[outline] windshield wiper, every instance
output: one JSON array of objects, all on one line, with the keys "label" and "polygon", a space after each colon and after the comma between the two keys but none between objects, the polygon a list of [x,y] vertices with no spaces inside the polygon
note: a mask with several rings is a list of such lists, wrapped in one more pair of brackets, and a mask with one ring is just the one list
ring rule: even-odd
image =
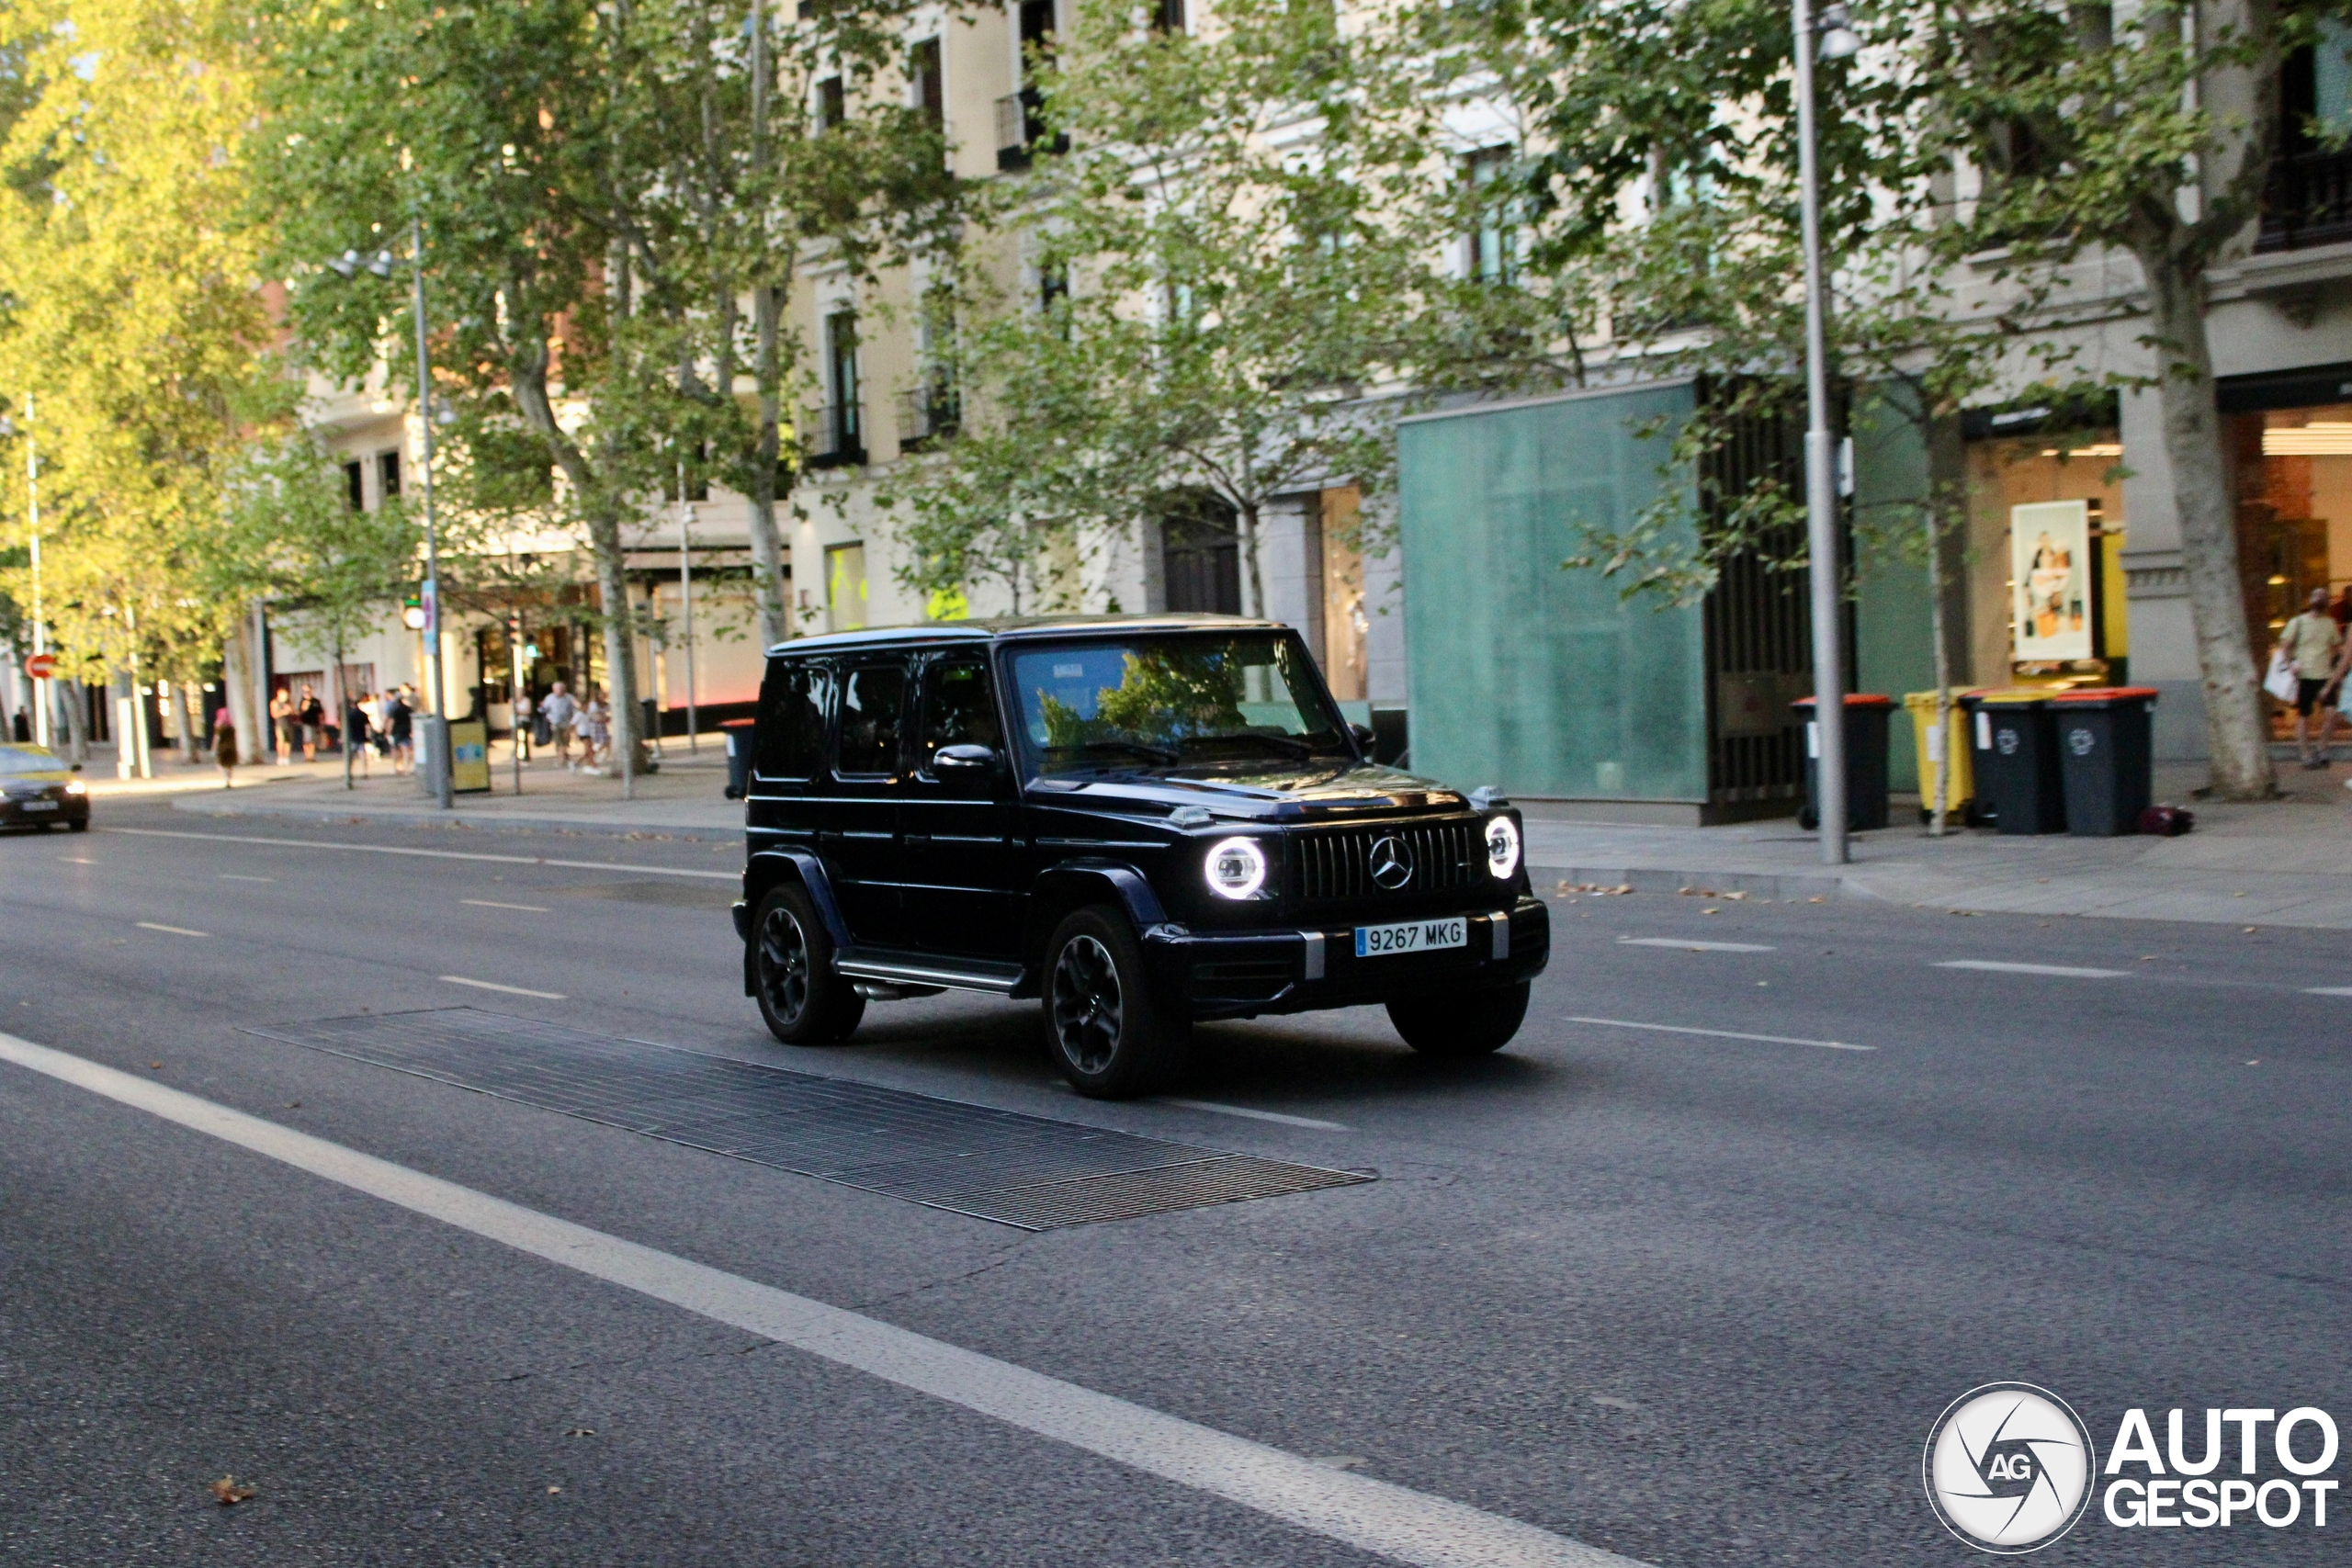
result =
[{"label": "windshield wiper", "polygon": [[1245,731],[1227,734],[1188,738],[1188,744],[1202,746],[1235,741],[1260,742],[1277,748],[1288,755],[1303,759],[1314,756],[1318,749],[1311,742],[1302,738],[1252,731]]},{"label": "windshield wiper", "polygon": [[1069,746],[1049,747],[1051,751],[1067,752],[1075,751],[1091,754],[1102,751],[1119,752],[1159,762],[1174,762],[1181,759],[1176,750],[1139,741],[1122,739],[1093,739]]}]

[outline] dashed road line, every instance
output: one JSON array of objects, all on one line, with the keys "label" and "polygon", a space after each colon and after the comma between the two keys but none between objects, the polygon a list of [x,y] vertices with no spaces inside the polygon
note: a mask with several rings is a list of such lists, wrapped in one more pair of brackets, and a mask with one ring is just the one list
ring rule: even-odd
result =
[{"label": "dashed road line", "polygon": [[485,990],[541,999],[555,1000],[568,999],[566,995],[450,975],[436,976],[441,982]]},{"label": "dashed road line", "polygon": [[1341,1132],[1351,1131],[1347,1125],[1334,1122],[1217,1102],[1169,1097],[1160,1097],[1159,1103],[1192,1110],[1316,1130]]},{"label": "dashed road line", "polygon": [[149,921],[138,921],[134,924],[141,929],[193,938],[208,938],[210,932]]},{"label": "dashed road line", "polygon": [[467,898],[459,901],[463,904],[475,907],[523,912],[546,913],[551,912],[549,908],[489,900]]},{"label": "dashed road line", "polygon": [[1797,1045],[1852,1052],[1871,1052],[1878,1049],[1874,1045],[1823,1040],[1781,1036],[1641,1021],[1567,1015],[1563,1021],[1574,1023],[1754,1042]]},{"label": "dashed road line", "polygon": [[1951,960],[1939,962],[1933,966],[1944,968],[2077,978],[2104,978],[2123,977],[2135,972],[2105,968],[1987,960]]},{"label": "dashed road line", "polygon": [[1619,944],[1646,946],[1695,951],[1745,953],[1768,953],[1777,951],[1773,945],[1657,937],[1621,937],[1617,939]]},{"label": "dashed road line", "polygon": [[161,829],[111,827],[102,830],[111,833],[308,849],[321,849],[431,858],[733,881],[740,880],[741,873],[622,863],[587,862],[532,856],[316,840],[301,840],[266,837]]}]

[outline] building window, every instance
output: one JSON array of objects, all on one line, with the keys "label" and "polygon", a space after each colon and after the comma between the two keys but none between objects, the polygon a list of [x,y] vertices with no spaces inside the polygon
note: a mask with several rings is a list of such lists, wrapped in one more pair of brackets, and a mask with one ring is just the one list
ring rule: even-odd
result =
[{"label": "building window", "polygon": [[926,124],[935,130],[944,129],[944,85],[941,39],[934,37],[915,42],[910,51],[910,74],[914,104]]},{"label": "building window", "polygon": [[1029,167],[1033,148],[1044,141],[1044,151],[1057,153],[1069,150],[1066,133],[1046,142],[1046,128],[1042,117],[1042,95],[1035,84],[1035,73],[1050,52],[1056,30],[1055,0],[1023,0],[1019,8],[1018,33],[1021,53],[1016,67],[1019,91],[997,101],[996,110],[1000,170],[1009,172]]},{"label": "building window", "polygon": [[843,631],[863,628],[867,623],[869,599],[865,545],[861,542],[830,547],[825,551],[828,630]]},{"label": "building window", "polygon": [[344,463],[344,469],[347,503],[354,512],[365,510],[364,465],[358,459]]},{"label": "building window", "polygon": [[843,124],[846,118],[844,84],[839,75],[821,79],[816,85],[816,109],[817,128],[820,132],[830,130]]},{"label": "building window", "polygon": [[1169,34],[1181,34],[1186,30],[1186,15],[1184,0],[1156,0],[1152,20],[1152,28],[1159,32]]},{"label": "building window", "polygon": [[1162,519],[1162,565],[1167,610],[1175,613],[1240,614],[1241,603],[1237,518],[1232,508],[1213,495],[1197,494],[1174,497]]},{"label": "building window", "polygon": [[378,469],[379,503],[398,497],[401,492],[401,459],[399,450],[388,450],[378,455]]},{"label": "building window", "polygon": [[824,364],[826,404],[822,412],[816,451],[811,459],[813,467],[854,465],[865,462],[857,353],[858,336],[856,311],[845,310],[829,313],[824,321]]},{"label": "building window", "polygon": [[1517,259],[1516,201],[1507,184],[1512,153],[1509,147],[1496,147],[1472,153],[1465,163],[1465,178],[1471,191],[1474,218],[1467,242],[1467,274],[1481,281],[1508,283],[1514,277]]}]

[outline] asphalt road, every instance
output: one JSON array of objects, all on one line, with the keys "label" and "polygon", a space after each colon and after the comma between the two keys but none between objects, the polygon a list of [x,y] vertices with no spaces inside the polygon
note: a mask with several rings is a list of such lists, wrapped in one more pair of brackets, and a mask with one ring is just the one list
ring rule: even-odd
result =
[{"label": "asphalt road", "polygon": [[[2061,1393],[2107,1451],[2125,1408],[2238,1407],[2352,1409],[2343,1332],[2352,1266],[2345,1030],[2352,962],[2340,935],[1675,897],[1559,897],[1553,964],[1511,1050],[1467,1066],[1417,1060],[1371,1010],[1212,1028],[1179,1102],[1083,1103],[1049,1078],[1028,1007],[955,997],[875,1007],[851,1046],[797,1053],[771,1043],[741,990],[724,877],[741,852],[722,844],[202,819],[151,807],[108,809],[94,832],[0,839],[0,1031],[529,1209],[1193,1423],[1654,1564],[1973,1562],[1922,1500],[1920,1446],[1945,1404],[1979,1383],[2022,1379]],[[0,1562],[47,1564],[1343,1564],[1384,1560],[1340,1539],[595,1278],[50,1076],[0,1061]],[[1368,1184],[1036,1235],[689,1149],[241,1032],[246,1026],[463,1005],[1225,1149],[1379,1174]],[[2322,1562],[2330,1529],[2117,1529],[2093,1510],[2043,1562]],[[254,1495],[223,1507],[207,1486],[231,1475]],[[1939,967],[1955,961],[2113,974]]]}]

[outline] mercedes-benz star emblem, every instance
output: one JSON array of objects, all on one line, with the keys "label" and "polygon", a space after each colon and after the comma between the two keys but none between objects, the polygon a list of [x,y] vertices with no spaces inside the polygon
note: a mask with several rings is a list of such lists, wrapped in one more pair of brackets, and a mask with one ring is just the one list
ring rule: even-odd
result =
[{"label": "mercedes-benz star emblem", "polygon": [[1411,852],[1402,840],[1394,836],[1384,836],[1371,845],[1369,863],[1370,874],[1376,885],[1385,890],[1395,891],[1404,888],[1412,879],[1415,868]]}]

